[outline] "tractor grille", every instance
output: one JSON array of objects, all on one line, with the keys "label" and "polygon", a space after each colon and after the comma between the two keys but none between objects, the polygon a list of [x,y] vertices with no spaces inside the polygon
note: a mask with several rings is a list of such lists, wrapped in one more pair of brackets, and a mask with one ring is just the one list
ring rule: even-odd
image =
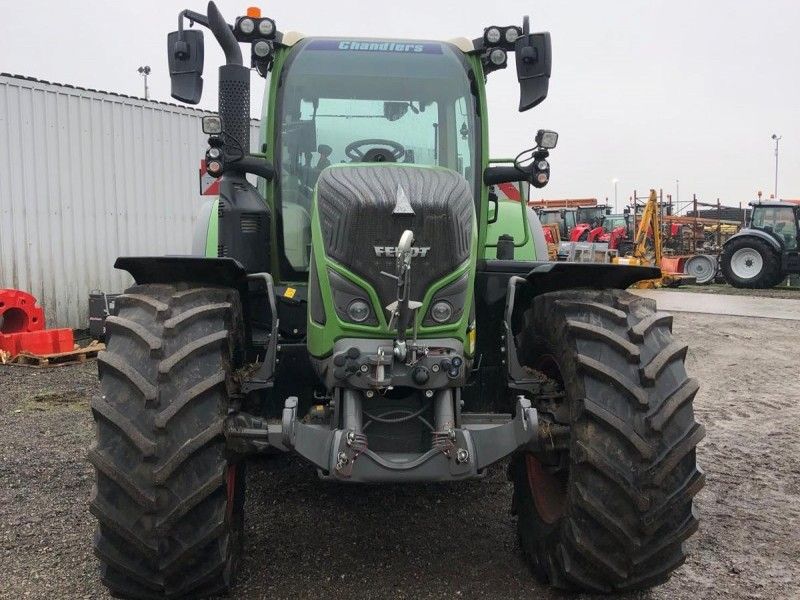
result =
[{"label": "tractor grille", "polygon": [[412,264],[411,300],[421,300],[431,283],[456,269],[467,260],[470,254],[474,216],[473,198],[467,181],[457,172],[413,166],[371,165],[334,168],[323,171],[318,181],[317,200],[327,255],[371,283],[385,306],[396,298],[396,284],[393,279],[380,275],[381,271],[395,273],[396,258],[391,253],[380,249],[395,248],[403,231],[413,229],[416,248],[429,250],[415,258]]}]

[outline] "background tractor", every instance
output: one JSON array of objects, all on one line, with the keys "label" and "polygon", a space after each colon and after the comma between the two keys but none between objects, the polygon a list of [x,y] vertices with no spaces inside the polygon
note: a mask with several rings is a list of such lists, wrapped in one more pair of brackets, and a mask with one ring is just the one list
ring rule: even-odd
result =
[{"label": "background tractor", "polygon": [[[246,456],[260,452],[291,451],[303,457],[323,479],[339,482],[445,482],[483,477],[489,466],[509,456],[520,545],[537,576],[558,588],[604,592],[644,588],[662,583],[685,559],[682,543],[698,528],[691,501],[704,482],[694,452],[705,430],[694,421],[692,402],[699,386],[684,370],[686,347],[671,339],[671,317],[623,289],[659,273],[651,267],[548,262],[540,224],[525,202],[499,202],[490,186],[523,181],[542,188],[550,178],[549,151],[556,146],[557,134],[540,129],[534,147],[511,160],[490,161],[485,80],[513,54],[523,112],[546,99],[551,66],[550,36],[522,26],[488,26],[478,38],[435,41],[312,37],[281,31],[255,8],[229,25],[211,1],[206,14],[185,10],[167,41],[174,98],[196,104],[202,92],[203,34],[185,21],[209,28],[227,56],[219,72],[219,115],[205,118],[207,172],[220,178],[220,197],[202,212],[197,231],[202,256],[122,257],[115,263],[137,282],[116,299],[116,313],[107,318],[107,351],[98,357],[102,394],[92,402],[98,440],[89,453],[97,478],[90,506],[99,523],[95,543],[103,580],[115,596],[129,598],[198,598],[225,592],[232,586],[242,546]],[[251,66],[269,81],[265,94],[260,155],[247,151],[250,69],[243,65],[240,43],[249,44]]]},{"label": "background tractor", "polygon": [[776,285],[785,279],[787,275],[800,272],[800,253],[797,242],[800,238],[800,206],[779,201],[752,203],[752,210],[749,225],[728,239],[724,244],[720,259],[720,267],[727,282],[736,287],[743,288],[768,288]]},{"label": "background tractor", "polygon": [[605,217],[610,214],[610,207],[603,205],[597,205],[595,206],[581,206],[577,207],[575,215],[576,224],[570,231],[569,240],[575,242],[589,241],[590,236],[596,237],[604,232],[602,225]]}]

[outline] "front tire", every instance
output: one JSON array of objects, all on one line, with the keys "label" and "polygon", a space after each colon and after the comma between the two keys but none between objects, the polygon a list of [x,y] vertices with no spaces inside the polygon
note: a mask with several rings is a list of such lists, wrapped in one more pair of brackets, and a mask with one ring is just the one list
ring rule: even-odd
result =
[{"label": "front tire", "polygon": [[682,543],[697,530],[698,522],[693,513],[693,497],[704,484],[704,474],[696,467],[695,450],[705,431],[694,419],[692,402],[699,385],[687,377],[684,365],[686,347],[671,340],[671,316],[656,312],[654,302],[622,291],[593,291],[575,290],[538,295],[526,315],[526,326],[517,339],[522,362],[560,384],[562,392],[560,399],[543,401],[537,406],[541,418],[571,427],[568,450],[517,454],[511,464],[520,545],[534,572],[544,581],[563,589],[597,592],[643,589],[662,583],[686,559]]},{"label": "front tire", "polygon": [[731,240],[724,248],[720,262],[721,269],[728,283],[738,288],[761,289],[775,287],[782,279],[780,257],[767,242],[752,236],[745,236]]},{"label": "front tire", "polygon": [[99,521],[94,543],[103,582],[114,596],[135,599],[198,598],[225,592],[231,587],[240,554],[244,489],[244,469],[228,459],[222,428],[229,404],[237,350],[241,345],[241,311],[238,293],[230,289],[179,285],[135,285],[117,299],[118,315],[107,318],[107,350],[98,357],[102,396],[91,401],[97,439],[88,456],[97,474],[89,509]]}]

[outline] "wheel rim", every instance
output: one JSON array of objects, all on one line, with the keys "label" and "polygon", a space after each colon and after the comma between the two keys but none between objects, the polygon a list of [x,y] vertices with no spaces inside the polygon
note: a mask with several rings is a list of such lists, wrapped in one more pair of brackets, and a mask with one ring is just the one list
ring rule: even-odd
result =
[{"label": "wheel rim", "polygon": [[741,279],[751,279],[759,275],[763,268],[763,259],[758,251],[752,248],[741,248],[732,255],[730,265],[734,274]]},{"label": "wheel rim", "polygon": [[687,261],[685,270],[688,275],[695,277],[697,283],[705,283],[711,280],[714,276],[716,268],[713,260],[709,257],[703,255],[699,255],[691,258]]},{"label": "wheel rim", "polygon": [[226,505],[228,520],[231,521],[235,507],[236,483],[238,472],[237,465],[228,465],[226,475],[227,483],[227,505]]},{"label": "wheel rim", "polygon": [[[559,520],[565,513],[567,493],[564,477],[565,473],[558,474],[549,472],[536,456],[526,453],[526,471],[529,488],[535,506],[540,518],[548,524],[552,524]],[[560,383],[563,390],[563,379],[557,363],[554,357],[550,355],[544,355],[538,362],[535,368]]]},{"label": "wheel rim", "polygon": [[530,491],[538,513],[541,519],[549,524],[553,524],[563,516],[565,511],[566,491],[560,479],[555,475],[546,471],[539,460],[531,454],[526,454],[526,469]]}]

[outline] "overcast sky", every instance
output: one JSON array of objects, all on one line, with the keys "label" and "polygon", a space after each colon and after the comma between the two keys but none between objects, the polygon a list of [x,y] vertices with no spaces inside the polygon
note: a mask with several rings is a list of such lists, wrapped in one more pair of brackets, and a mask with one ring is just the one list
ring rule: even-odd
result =
[{"label": "overcast sky", "polygon": [[[618,179],[620,204],[635,188],[642,194],[652,186],[674,194],[679,179],[681,201],[696,193],[700,199],[737,205],[753,199],[759,189],[769,196],[774,186],[774,133],[781,135],[778,192],[784,198],[800,197],[800,0],[679,0],[547,1],[403,0],[398,2],[343,0],[274,0],[260,5],[266,16],[274,17],[281,31],[298,30],[307,34],[442,39],[479,36],[488,24],[521,24],[522,14],[530,14],[533,31],[551,31],[554,57],[549,97],[542,105],[524,114],[517,111],[518,91],[514,69],[496,72],[488,78],[492,156],[511,156],[530,145],[537,128],[556,129],[561,135],[558,148],[552,153],[552,183],[543,191],[545,197],[614,197],[612,179]],[[151,65],[151,98],[170,101],[166,60],[166,33],[176,28],[178,10],[186,7],[205,13],[205,2],[189,0],[80,0],[0,1],[0,71],[134,95],[142,95],[142,82],[136,68]],[[222,62],[222,54],[206,35],[206,89],[201,107],[216,108],[215,66]],[[230,23],[247,8],[246,2],[221,0],[218,4]]]}]

